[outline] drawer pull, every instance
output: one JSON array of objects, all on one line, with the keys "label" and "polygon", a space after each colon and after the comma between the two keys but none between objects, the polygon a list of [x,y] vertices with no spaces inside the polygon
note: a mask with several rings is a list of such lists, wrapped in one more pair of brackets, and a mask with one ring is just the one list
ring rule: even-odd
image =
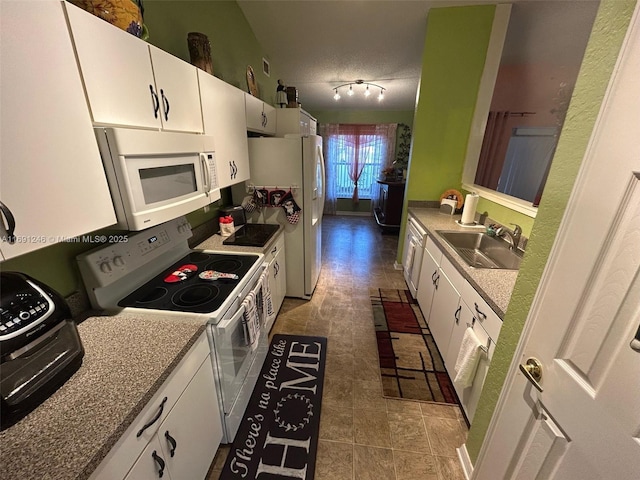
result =
[{"label": "drawer pull", "polygon": [[159,478],[162,478],[164,473],[165,465],[165,461],[156,453],[158,452],[154,450],[152,453],[152,456],[155,461],[158,465],[159,466],[158,475]]},{"label": "drawer pull", "polygon": [[176,441],[170,434],[168,430],[167,430],[164,435],[171,448],[170,451],[170,456],[174,458],[175,451],[177,446],[177,442]]},{"label": "drawer pull", "polygon": [[158,411],[155,417],[148,423],[141,428],[138,432],[136,436],[136,437],[140,437],[144,431],[155,423],[161,416],[163,412],[164,406],[167,400],[166,396],[162,401]]},{"label": "drawer pull", "polygon": [[487,315],[480,310],[479,309],[478,304],[474,302],[475,308],[475,310],[479,316],[480,317],[482,318],[478,319],[481,321],[486,320],[487,316]]},{"label": "drawer pull", "polygon": [[277,246],[273,248],[271,252],[271,254],[275,254],[277,251]]}]

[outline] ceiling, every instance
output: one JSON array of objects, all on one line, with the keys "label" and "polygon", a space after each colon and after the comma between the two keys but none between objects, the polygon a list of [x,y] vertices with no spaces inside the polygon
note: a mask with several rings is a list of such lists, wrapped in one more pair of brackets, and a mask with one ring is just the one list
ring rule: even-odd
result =
[{"label": "ceiling", "polygon": [[[434,7],[496,3],[491,1],[363,0],[296,0],[292,1],[252,0],[238,0],[239,5],[271,64],[285,84],[297,87],[302,107],[308,110],[364,110],[373,109],[396,110],[413,110],[421,72],[421,60],[426,31],[427,10]],[[517,63],[543,62],[564,65],[580,63],[599,2],[595,0],[514,0],[502,62]],[[367,99],[362,95],[347,96],[345,89],[339,102],[333,99],[334,87],[359,79],[387,88],[383,102],[377,102],[377,89]],[[364,87],[354,85],[354,90]]]}]

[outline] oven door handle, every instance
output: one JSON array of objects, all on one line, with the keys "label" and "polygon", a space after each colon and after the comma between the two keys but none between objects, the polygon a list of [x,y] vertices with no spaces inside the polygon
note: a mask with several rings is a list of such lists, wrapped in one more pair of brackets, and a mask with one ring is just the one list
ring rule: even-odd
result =
[{"label": "oven door handle", "polygon": [[[246,310],[244,306],[240,305],[240,307],[234,315],[228,319],[224,320],[217,325],[216,324],[216,329],[222,332],[231,327],[237,324],[238,321],[243,322],[242,318]],[[249,346],[249,336],[248,334],[247,325],[243,323],[243,332],[245,344]]]}]

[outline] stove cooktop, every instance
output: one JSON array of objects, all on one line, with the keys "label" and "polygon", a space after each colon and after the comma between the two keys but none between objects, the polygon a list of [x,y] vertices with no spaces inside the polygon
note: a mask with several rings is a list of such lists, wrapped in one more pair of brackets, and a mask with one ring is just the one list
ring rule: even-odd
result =
[{"label": "stove cooktop", "polygon": [[242,226],[233,234],[223,241],[223,245],[250,246],[261,247],[267,244],[271,237],[276,233],[279,228],[279,224],[255,224],[249,223]]},{"label": "stove cooktop", "polygon": [[[251,255],[223,254],[193,251],[133,292],[121,300],[118,305],[122,307],[127,307],[197,313],[211,313],[217,310],[249,271],[258,259],[260,255]],[[208,270],[237,275],[237,278],[218,278],[214,280],[200,279],[199,274]]]}]

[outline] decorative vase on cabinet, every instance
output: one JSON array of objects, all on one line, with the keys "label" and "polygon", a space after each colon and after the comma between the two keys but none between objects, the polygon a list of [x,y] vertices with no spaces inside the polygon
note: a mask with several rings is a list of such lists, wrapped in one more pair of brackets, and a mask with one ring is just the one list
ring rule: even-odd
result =
[{"label": "decorative vase on cabinet", "polygon": [[73,4],[135,36],[146,40],[148,37],[148,32],[143,22],[143,10],[142,0],[68,0]]}]

